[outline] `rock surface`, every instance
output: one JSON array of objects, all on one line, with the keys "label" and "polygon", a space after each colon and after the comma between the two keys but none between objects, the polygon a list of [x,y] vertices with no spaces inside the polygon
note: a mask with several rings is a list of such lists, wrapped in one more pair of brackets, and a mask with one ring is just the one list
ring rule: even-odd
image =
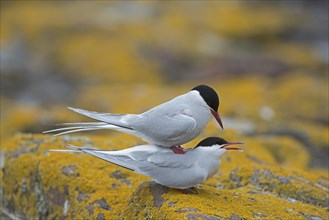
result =
[{"label": "rock surface", "polygon": [[[50,136],[21,134],[12,139],[5,142],[2,147],[1,191],[3,200],[3,212],[9,216],[25,219],[84,219],[88,218],[99,219],[226,219],[234,220],[247,219],[328,219],[328,191],[329,181],[326,171],[316,170],[309,171],[305,166],[306,160],[302,163],[297,163],[296,168],[288,168],[281,165],[268,154],[261,152],[255,154],[252,150],[224,156],[220,172],[203,184],[195,188],[196,194],[182,194],[179,190],[171,189],[157,184],[142,176],[87,155],[67,153],[49,152],[49,149],[60,149],[68,143],[75,144],[79,146],[86,145],[104,149],[118,149],[126,147],[128,142],[138,144],[137,139],[131,138],[127,139],[125,135],[120,135],[110,143],[99,137],[87,138],[66,136],[55,138]],[[256,151],[261,148],[254,139]],[[289,145],[286,145],[286,151],[289,152]],[[298,154],[290,156],[298,158]]]},{"label": "rock surface", "polygon": [[315,217],[326,219],[327,214],[326,205],[322,208],[300,202],[285,196],[281,197],[273,193],[267,193],[263,191],[252,190],[251,187],[244,187],[237,189],[219,189],[206,185],[199,187],[196,194],[185,195],[180,193],[180,191],[172,189],[159,185],[154,182],[144,182],[134,193],[129,203],[128,207],[123,214],[124,219],[135,219],[139,218],[154,219],[205,219],[209,220],[220,219],[228,219],[232,220],[243,219],[295,219]]}]

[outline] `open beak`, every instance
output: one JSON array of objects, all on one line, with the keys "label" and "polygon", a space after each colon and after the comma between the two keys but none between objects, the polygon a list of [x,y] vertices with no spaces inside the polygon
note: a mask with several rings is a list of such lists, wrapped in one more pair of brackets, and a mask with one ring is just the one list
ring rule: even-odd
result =
[{"label": "open beak", "polygon": [[230,150],[234,150],[243,151],[243,150],[242,148],[232,147],[227,147],[231,145],[244,144],[243,142],[228,142],[230,143],[223,144],[221,148],[221,149]]},{"label": "open beak", "polygon": [[214,111],[211,107],[210,111],[211,109],[211,112],[220,126],[223,130],[224,129],[220,116],[218,113],[219,112]]}]

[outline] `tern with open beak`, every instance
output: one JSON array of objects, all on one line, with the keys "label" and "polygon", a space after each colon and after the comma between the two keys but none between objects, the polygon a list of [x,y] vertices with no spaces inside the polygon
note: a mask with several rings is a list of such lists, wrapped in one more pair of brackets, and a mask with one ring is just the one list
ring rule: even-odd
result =
[{"label": "tern with open beak", "polygon": [[169,148],[165,148],[154,145],[142,145],[118,151],[109,151],[99,150],[83,147],[78,147],[71,145],[66,146],[71,150],[52,150],[50,151],[71,152],[81,152],[86,153],[135,172],[152,178],[157,183],[171,188],[182,189],[187,189],[196,185],[204,182],[218,171],[222,155],[229,150],[235,150],[242,151],[242,149],[231,146],[237,144],[243,144],[240,142],[228,142],[222,138],[214,137],[209,137],[203,140],[192,149],[186,149],[184,154],[174,154]]},{"label": "tern with open beak", "polygon": [[221,119],[218,113],[219,103],[219,98],[215,90],[206,85],[198,85],[190,91],[171,100],[155,107],[141,114],[115,114],[95,112],[69,107],[69,109],[86,116],[102,122],[70,123],[65,123],[68,127],[50,130],[42,133],[59,132],[55,135],[61,135],[74,132],[103,129],[110,129],[130,134],[138,137],[151,144],[171,148],[176,154],[183,154],[184,152],[180,145],[189,142],[199,135],[210,119],[211,113],[215,118],[222,129],[223,127]]}]

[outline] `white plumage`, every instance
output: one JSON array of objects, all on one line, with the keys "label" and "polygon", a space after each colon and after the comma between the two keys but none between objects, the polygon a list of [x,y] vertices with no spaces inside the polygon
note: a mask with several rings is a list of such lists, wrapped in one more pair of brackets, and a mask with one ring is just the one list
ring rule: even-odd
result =
[{"label": "white plumage", "polygon": [[152,145],[143,145],[117,151],[106,151],[87,148],[79,148],[72,145],[67,146],[72,150],[53,150],[51,151],[74,152],[83,152],[120,166],[128,169],[140,174],[151,177],[155,182],[172,188],[185,189],[204,182],[218,171],[221,157],[227,150],[242,150],[238,148],[226,147],[233,144],[242,144],[239,142],[233,142],[229,143],[220,138],[210,137],[200,142],[195,148],[186,150],[185,154],[174,154],[170,149]]},{"label": "white plumage", "polygon": [[200,85],[187,93],[179,96],[171,100],[140,114],[115,114],[94,112],[75,108],[69,108],[69,109],[86,116],[102,122],[80,123],[66,123],[69,127],[62,128],[46,131],[43,133],[56,132],[61,132],[56,135],[68,134],[73,132],[93,130],[104,129],[111,129],[130,134],[138,137],[151,144],[158,145],[164,147],[170,147],[180,145],[186,143],[199,135],[209,121],[211,114],[213,114],[220,125],[222,126],[220,118],[217,112],[219,104],[219,99],[217,93],[211,88],[204,85]]}]

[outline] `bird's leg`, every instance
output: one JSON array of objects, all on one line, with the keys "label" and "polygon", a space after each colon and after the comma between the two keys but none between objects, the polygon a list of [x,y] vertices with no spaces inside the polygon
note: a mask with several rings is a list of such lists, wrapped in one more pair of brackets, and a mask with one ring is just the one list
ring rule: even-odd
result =
[{"label": "bird's leg", "polygon": [[184,154],[185,153],[184,148],[183,149],[180,145],[176,145],[171,147],[172,151],[176,154]]},{"label": "bird's leg", "polygon": [[179,189],[180,192],[184,194],[198,194],[198,193],[195,188],[191,187],[193,188],[181,189]]}]

